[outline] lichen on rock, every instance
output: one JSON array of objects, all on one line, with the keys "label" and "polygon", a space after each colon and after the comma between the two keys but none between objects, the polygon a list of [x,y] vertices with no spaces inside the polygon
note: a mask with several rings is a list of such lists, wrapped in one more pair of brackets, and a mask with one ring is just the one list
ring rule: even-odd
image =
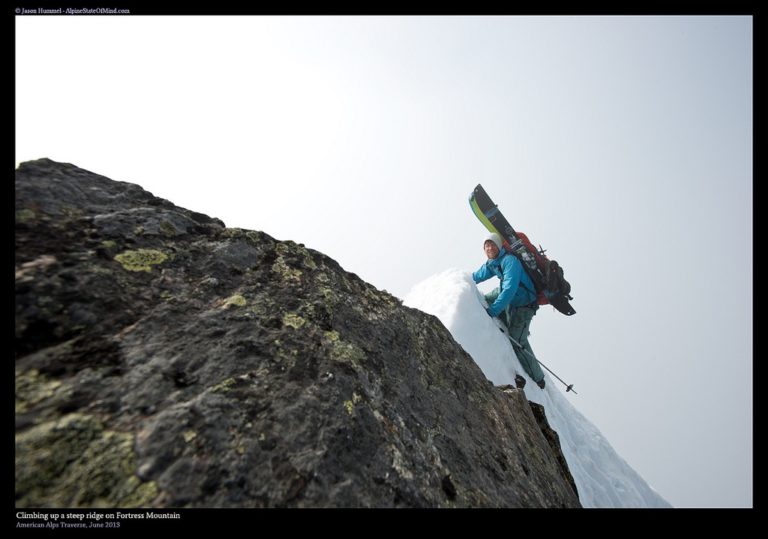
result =
[{"label": "lichen on rock", "polygon": [[115,256],[114,259],[121,264],[123,268],[129,271],[137,272],[142,271],[147,272],[151,272],[152,266],[160,264],[168,259],[168,255],[159,250],[151,249],[138,249],[136,250],[127,250]]},{"label": "lichen on rock", "polygon": [[295,329],[300,329],[306,324],[306,320],[300,316],[294,313],[286,313],[283,317],[282,321],[285,326],[291,327]]},{"label": "lichen on rock", "polygon": [[235,294],[225,299],[222,306],[223,308],[244,307],[247,305],[247,302],[243,295]]},{"label": "lichen on rock", "polygon": [[17,507],[139,507],[149,504],[159,494],[155,483],[142,481],[135,475],[136,459],[133,449],[133,436],[128,433],[105,430],[96,417],[76,413],[38,425],[16,436],[16,489],[24,494],[16,500]]},{"label": "lichen on rock", "polygon": [[35,219],[36,217],[35,212],[30,209],[24,208],[26,209],[21,209],[16,211],[15,217],[17,222],[22,223],[26,223]]}]

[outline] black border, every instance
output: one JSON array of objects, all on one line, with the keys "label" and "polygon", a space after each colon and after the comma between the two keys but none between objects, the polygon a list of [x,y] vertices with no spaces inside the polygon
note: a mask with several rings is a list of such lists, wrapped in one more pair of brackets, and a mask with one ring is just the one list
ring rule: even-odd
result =
[{"label": "black border", "polygon": [[[754,468],[753,509],[714,509],[628,510],[624,509],[558,510],[461,510],[303,509],[299,511],[284,509],[241,510],[235,509],[141,509],[119,510],[125,513],[159,512],[178,513],[181,519],[147,520],[120,519],[120,532],[153,531],[220,531],[257,535],[270,535],[304,527],[316,534],[324,530],[341,534],[368,534],[398,530],[420,533],[418,528],[402,528],[402,522],[426,520],[430,536],[443,530],[455,533],[457,524],[475,520],[478,526],[466,530],[471,533],[492,533],[491,524],[506,533],[516,533],[529,528],[540,533],[569,533],[602,530],[627,533],[626,523],[632,523],[633,531],[669,532],[679,528],[670,528],[665,525],[686,525],[686,533],[702,527],[721,522],[731,522],[745,525],[763,506],[759,477],[763,468],[757,450],[754,425],[762,422],[756,381],[761,380],[762,365],[754,360],[758,346],[753,336],[753,464]],[[488,15],[552,15],[581,16],[604,15],[752,15],[753,32],[753,238],[757,236],[758,211],[755,205],[759,182],[754,181],[759,175],[761,122],[761,77],[755,66],[760,66],[760,24],[762,20],[755,2],[737,1],[714,3],[650,1],[631,3],[598,1],[586,4],[554,6],[546,3],[522,5],[494,2],[443,5],[437,10],[405,2],[356,3],[345,6],[316,2],[245,5],[241,2],[196,4],[163,1],[141,2],[120,0],[59,2],[48,0],[24,1],[6,5],[6,12],[15,16],[6,18],[6,39],[12,39],[13,65],[15,75],[15,17],[40,15],[15,15],[16,8],[99,7],[129,9],[131,14],[114,16],[173,16],[346,15],[415,15],[483,16]],[[116,511],[111,509],[15,509],[11,459],[8,454],[6,468],[9,522],[3,528],[19,532],[40,530],[15,528],[18,522],[45,522],[40,520],[17,519],[17,511],[45,513],[94,512],[104,514]],[[14,449],[12,433],[15,416],[10,412],[6,415],[8,439],[4,447],[12,456]],[[7,410],[12,410],[14,376],[9,366],[7,381]],[[701,389],[718,398],[717,384],[711,387]],[[613,519],[618,519],[621,527],[612,527]],[[6,215],[10,221],[15,212],[10,211]],[[701,473],[719,473],[717,469]],[[13,220],[8,229],[14,230]]]}]

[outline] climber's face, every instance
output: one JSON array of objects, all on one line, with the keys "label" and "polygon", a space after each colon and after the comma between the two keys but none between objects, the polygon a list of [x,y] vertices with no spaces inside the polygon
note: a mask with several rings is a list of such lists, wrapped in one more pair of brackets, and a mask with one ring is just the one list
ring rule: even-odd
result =
[{"label": "climber's face", "polygon": [[484,249],[485,253],[489,259],[494,259],[498,256],[500,251],[493,241],[487,240],[484,244]]}]

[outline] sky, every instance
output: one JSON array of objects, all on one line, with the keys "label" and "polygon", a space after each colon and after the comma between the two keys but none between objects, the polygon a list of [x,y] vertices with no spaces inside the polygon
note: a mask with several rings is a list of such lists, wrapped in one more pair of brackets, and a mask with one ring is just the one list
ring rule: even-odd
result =
[{"label": "sky", "polygon": [[540,389],[522,367],[508,338],[497,329],[504,327],[499,319],[492,320],[485,312],[487,304],[475,285],[470,272],[455,268],[450,268],[425,280],[413,287],[404,300],[405,305],[437,316],[450,331],[457,342],[470,354],[489,380],[498,386],[509,385],[516,386],[516,374],[527,379],[523,389],[528,400],[543,405],[548,423],[558,434],[559,444],[577,488],[580,502],[584,508],[669,508],[670,504],[617,454],[615,450],[595,426],[581,414],[565,394],[559,389],[557,380],[544,372],[545,387]]},{"label": "sky", "polygon": [[327,254],[371,284],[402,298],[418,283],[451,267],[473,272],[483,263],[484,228],[469,210],[468,195],[480,182],[513,225],[560,262],[572,287],[576,315],[568,317],[542,307],[532,322],[530,340],[537,357],[580,391],[566,396],[599,430],[623,459],[674,507],[750,507],[753,503],[752,247],[753,243],[753,18],[746,16],[575,17],[481,16],[418,17],[24,16],[16,18],[16,162],[45,157],[73,164],[116,180],[131,182],[182,207],[222,219],[227,226],[263,231],[280,240],[292,240]]}]

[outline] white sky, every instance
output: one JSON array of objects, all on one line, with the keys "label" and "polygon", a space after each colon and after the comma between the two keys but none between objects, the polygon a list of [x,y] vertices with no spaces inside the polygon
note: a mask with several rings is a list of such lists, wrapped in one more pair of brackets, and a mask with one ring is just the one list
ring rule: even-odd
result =
[{"label": "white sky", "polygon": [[573,288],[575,317],[542,309],[533,321],[531,343],[539,358],[579,390],[572,403],[598,427],[622,457],[666,499],[677,507],[743,507],[752,505],[752,113],[752,18],[740,17],[29,17],[16,18],[16,162],[45,157],[74,164],[116,180],[132,182],[181,206],[223,219],[227,226],[261,230],[281,240],[290,239],[326,253],[370,283],[403,298],[414,284],[451,266],[474,270],[483,262],[483,228],[471,212],[466,198],[477,183],[482,183],[510,222],[560,261]]}]

